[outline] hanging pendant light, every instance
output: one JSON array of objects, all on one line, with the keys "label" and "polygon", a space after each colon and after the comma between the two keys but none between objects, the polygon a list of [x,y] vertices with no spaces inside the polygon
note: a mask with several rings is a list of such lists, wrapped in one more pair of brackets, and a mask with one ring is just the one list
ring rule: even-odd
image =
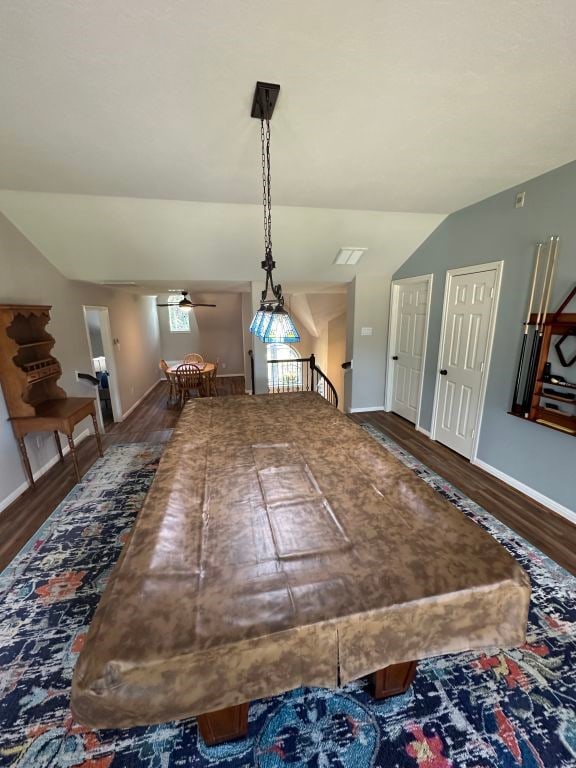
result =
[{"label": "hanging pendant light", "polygon": [[262,171],[264,219],[264,231],[265,259],[260,263],[266,274],[266,284],[261,296],[261,304],[250,325],[250,332],[266,343],[294,343],[300,341],[300,336],[289,314],[284,307],[284,298],[279,284],[274,284],[272,273],[276,265],[272,256],[271,219],[271,183],[270,160],[270,121],[280,88],[279,85],[257,82],[252,109],[252,117],[259,119],[261,124]]}]

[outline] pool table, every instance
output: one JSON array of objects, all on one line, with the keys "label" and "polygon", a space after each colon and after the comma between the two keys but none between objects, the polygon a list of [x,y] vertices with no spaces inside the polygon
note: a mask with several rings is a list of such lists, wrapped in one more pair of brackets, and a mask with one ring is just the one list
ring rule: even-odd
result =
[{"label": "pool table", "polygon": [[370,674],[377,697],[404,691],[414,676],[417,659],[485,647],[513,646],[524,642],[530,591],[526,573],[499,543],[397,460],[362,429],[315,393],[302,393],[198,399],[185,406],[131,534],[96,611],[74,673],[71,705],[76,719],[89,727],[131,727],[196,716],[205,741],[213,743],[245,734],[249,701],[303,686],[335,687]]}]

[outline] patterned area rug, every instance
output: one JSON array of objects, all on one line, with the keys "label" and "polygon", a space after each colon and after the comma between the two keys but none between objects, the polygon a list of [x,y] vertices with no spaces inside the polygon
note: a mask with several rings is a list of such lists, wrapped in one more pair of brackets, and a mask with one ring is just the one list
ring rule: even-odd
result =
[{"label": "patterned area rug", "polygon": [[154,475],[162,447],[142,444],[112,447],[75,488],[0,578],[0,766],[83,768],[168,768],[180,766],[207,768],[459,768],[572,768],[576,767],[576,579],[373,428],[367,431],[432,487],[504,544],[530,574],[533,590],[528,642],[518,649],[493,649],[421,661],[415,682],[407,694],[379,703],[372,700],[362,680],[339,690],[301,689],[251,704],[249,738],[208,749],[198,736],[194,719],[138,729],[89,731],[72,720],[68,706],[72,670],[97,602]]}]

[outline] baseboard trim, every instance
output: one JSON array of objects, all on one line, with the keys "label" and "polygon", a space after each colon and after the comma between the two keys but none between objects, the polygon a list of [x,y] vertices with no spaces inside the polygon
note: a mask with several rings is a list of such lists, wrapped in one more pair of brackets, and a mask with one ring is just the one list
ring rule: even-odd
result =
[{"label": "baseboard trim", "polygon": [[122,416],[122,422],[131,414],[159,383],[166,380],[163,376],[154,383],[148,389]]},{"label": "baseboard trim", "polygon": [[428,430],[418,425],[415,426],[415,427],[417,431],[421,432],[422,433],[426,436],[431,439],[431,432]]},{"label": "baseboard trim", "polygon": [[218,373],[216,377],[217,378],[237,377],[241,377],[240,376],[244,378],[244,372],[240,373],[230,373],[222,374]]},{"label": "baseboard trim", "polygon": [[368,412],[383,411],[385,406],[381,405],[380,406],[376,406],[357,408],[350,408],[348,413],[361,413]]},{"label": "baseboard trim", "polygon": [[510,476],[480,459],[477,458],[470,462],[509,485],[535,501],[548,508],[576,525],[576,512],[564,506],[523,483],[515,478]]},{"label": "baseboard trim", "polygon": [[[25,481],[0,502],[0,513],[11,504],[29,488],[29,482]],[[60,460],[57,454],[49,460],[33,473],[34,481],[38,480],[43,475],[51,469]],[[84,429],[79,435],[74,438],[75,445],[81,443],[85,438],[91,434],[88,429]],[[64,455],[70,454],[70,447],[66,444],[62,446]]]}]

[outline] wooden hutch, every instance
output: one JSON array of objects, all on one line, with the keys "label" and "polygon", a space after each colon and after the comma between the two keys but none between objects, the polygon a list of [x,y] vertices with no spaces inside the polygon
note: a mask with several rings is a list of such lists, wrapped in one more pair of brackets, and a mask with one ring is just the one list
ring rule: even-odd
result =
[{"label": "wooden hutch", "polygon": [[74,426],[88,416],[92,418],[99,454],[103,456],[101,441],[96,418],[94,399],[69,397],[57,382],[61,375],[60,362],[50,353],[56,341],[45,329],[50,320],[50,306],[32,305],[0,305],[0,379],[11,424],[19,446],[25,470],[30,484],[34,486],[34,478],[28,457],[24,436],[32,432],[53,431],[61,462],[64,458],[58,432],[67,435],[77,480],[81,480],[73,437]]}]

